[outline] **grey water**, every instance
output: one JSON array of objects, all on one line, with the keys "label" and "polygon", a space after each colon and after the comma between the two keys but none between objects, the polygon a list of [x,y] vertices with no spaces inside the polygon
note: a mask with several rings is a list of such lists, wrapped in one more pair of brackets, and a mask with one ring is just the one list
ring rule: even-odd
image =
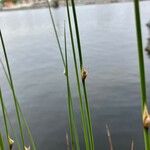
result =
[{"label": "grey water", "polygon": [[[133,3],[122,3],[120,4],[94,5],[82,6],[78,6],[77,10],[80,29],[85,68],[86,67],[88,71],[88,76],[87,81],[89,100],[92,117],[95,145],[96,150],[100,149],[105,150],[109,149],[105,125],[109,125],[115,150],[125,150],[130,149],[132,139],[135,145],[135,149],[139,150],[144,149],[143,134],[142,127],[139,89],[138,66],[138,59],[136,41],[136,35],[134,19],[134,10]],[[49,14],[48,9],[38,9],[34,10],[14,11],[4,12],[0,12],[0,27],[4,37],[17,94],[25,116],[28,121],[38,149],[43,150],[67,150],[65,135],[68,130],[67,110],[66,101],[66,85],[65,78],[63,74],[64,69],[62,63]],[[0,79],[6,105],[15,131],[19,134],[16,124],[15,113],[13,107],[13,101],[4,75],[0,67]],[[72,86],[73,97],[80,135],[82,136],[82,132],[80,128],[80,118],[77,93],[73,65],[73,60],[71,50],[69,36],[67,42],[68,46],[70,71]],[[150,2],[141,2],[141,8],[142,26],[144,46],[146,46],[148,35],[148,31],[145,24],[150,20]],[[65,7],[61,7],[52,11],[55,19],[61,43],[63,48],[63,36],[64,20],[66,17],[66,11]],[[150,60],[145,51],[144,53],[146,70],[148,99],[150,99],[149,91],[150,89],[150,68],[149,70]],[[0,130],[4,130],[2,127],[3,123],[1,117],[0,126]],[[0,48],[0,56],[3,57],[2,50]],[[83,145],[83,140],[81,137],[81,145]],[[0,115],[2,118],[2,112]],[[67,32],[68,34],[68,25]]]}]

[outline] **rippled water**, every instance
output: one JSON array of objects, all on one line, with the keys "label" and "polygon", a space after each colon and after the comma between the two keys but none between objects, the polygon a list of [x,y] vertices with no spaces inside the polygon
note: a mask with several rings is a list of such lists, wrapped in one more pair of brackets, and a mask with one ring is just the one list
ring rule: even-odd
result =
[{"label": "rippled water", "polygon": [[[143,149],[143,142],[141,122],[138,72],[138,66],[136,42],[133,3],[126,3],[124,4],[93,5],[77,7],[83,51],[85,63],[89,73],[88,80],[88,90],[92,116],[96,150],[101,149],[108,150],[108,142],[106,134],[105,125],[109,123],[115,149],[126,150],[130,148],[131,140],[133,139],[137,150]],[[7,49],[17,93],[25,115],[29,123],[39,150],[66,150],[65,134],[68,130],[67,121],[66,94],[66,89],[65,78],[63,75],[63,67],[57,45],[52,26],[47,8],[37,10],[0,12],[0,24],[6,44]],[[144,45],[145,47],[148,34],[145,24],[150,20],[150,2],[142,2],[142,21]],[[15,126],[14,112],[12,105],[12,100],[9,98],[10,94],[4,80],[3,74],[0,74],[1,82],[6,102],[12,122]],[[63,28],[65,13],[65,8],[63,7],[53,11],[62,43],[63,43]],[[150,62],[150,58],[145,54],[146,71],[148,90],[149,92],[150,74],[149,68]],[[75,84],[75,80],[72,79],[72,86],[74,101],[78,102]],[[72,55],[70,52],[69,57],[70,66],[72,66]],[[74,70],[70,70],[73,78]],[[70,47],[70,42],[68,39],[68,47]],[[78,117],[78,106],[76,110]]]}]

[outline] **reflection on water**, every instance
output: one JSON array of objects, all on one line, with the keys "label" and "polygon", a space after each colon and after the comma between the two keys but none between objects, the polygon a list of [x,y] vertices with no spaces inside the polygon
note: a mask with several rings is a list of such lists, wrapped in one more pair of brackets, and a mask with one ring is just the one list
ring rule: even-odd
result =
[{"label": "reflection on water", "polygon": [[[139,150],[143,149],[143,145],[141,121],[138,70],[138,66],[137,53],[134,18],[134,12],[132,3],[127,3],[123,4],[98,5],[82,6],[77,7],[81,35],[83,52],[85,63],[89,73],[88,84],[89,97],[92,115],[95,140],[96,150],[101,149],[105,150],[109,148],[106,134],[105,125],[109,123],[115,149],[126,150],[130,148],[132,138],[135,143],[135,149]],[[11,12],[0,12],[0,26],[3,32],[10,61],[13,75],[18,96],[25,115],[30,124],[38,149],[50,150],[66,149],[65,135],[68,130],[67,121],[66,95],[65,80],[63,73],[63,67],[54,34],[48,11],[47,9],[34,10]],[[54,15],[62,43],[63,41],[63,27],[64,17],[66,16],[64,7],[54,10]],[[150,11],[149,6],[150,2],[142,2],[142,21],[144,46],[146,45],[147,31],[145,25],[149,19],[149,15]],[[0,74],[1,83],[3,88],[6,102],[13,123],[15,126],[14,111],[12,108],[12,102],[9,98],[9,93],[2,74]],[[76,106],[78,101],[75,85],[76,81],[72,80],[72,88],[75,104]],[[146,55],[145,63],[146,65],[146,75],[149,77],[150,73],[149,67],[150,61]],[[69,53],[70,68],[72,68],[72,54]],[[70,69],[71,75],[74,76],[74,70]],[[150,78],[147,79],[148,91]],[[79,107],[76,107],[77,116],[79,116],[78,111]],[[70,43],[68,39],[68,46],[70,49]],[[81,126],[79,120],[77,125]]]}]

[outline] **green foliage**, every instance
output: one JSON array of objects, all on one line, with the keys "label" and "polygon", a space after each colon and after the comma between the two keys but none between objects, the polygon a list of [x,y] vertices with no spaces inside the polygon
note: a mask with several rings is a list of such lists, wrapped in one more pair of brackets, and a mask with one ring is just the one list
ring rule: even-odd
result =
[{"label": "green foliage", "polygon": [[65,45],[65,63],[66,61],[65,65],[66,63],[65,71],[67,86],[68,99],[67,103],[68,107],[68,112],[69,120],[70,130],[72,150],[80,150],[80,148],[78,136],[77,130],[75,117],[73,104],[71,91],[70,84],[69,75],[68,66],[67,51],[66,35],[66,30],[64,27],[64,39],[65,43],[64,41]]},{"label": "green foliage", "polygon": [[[88,119],[90,118],[87,119],[87,115],[89,117],[87,114],[87,104],[85,107],[84,104],[82,94],[81,88],[80,79],[78,72],[79,71],[80,73],[82,69],[80,70],[78,69],[77,58],[75,48],[73,33],[72,24],[70,14],[69,5],[67,0],[66,0],[67,12],[68,19],[69,25],[70,35],[72,47],[72,52],[74,60],[74,66],[76,75],[77,87],[79,97],[80,111],[81,115],[82,125],[84,136],[85,141],[86,149],[90,149],[91,147],[91,150],[92,150],[92,139],[91,135],[92,137],[90,130],[89,132],[90,125],[89,125],[90,123]],[[81,46],[78,46],[79,50],[79,54],[80,66],[82,66],[82,59]],[[78,32],[76,32],[78,36],[76,37],[79,37],[78,29],[78,25],[77,28],[76,25],[78,23],[76,22],[75,26],[76,28],[77,30],[76,31]],[[78,45],[80,45],[80,39],[81,38],[77,39]],[[73,19],[77,21],[76,15],[76,12],[74,16],[75,19]],[[74,2],[72,6],[74,9],[75,10],[74,6]],[[86,112],[84,110],[85,108]]]},{"label": "green foliage", "polygon": [[15,90],[13,81],[10,68],[8,59],[6,49],[4,43],[4,42],[1,31],[0,32],[0,36],[2,44],[3,50],[4,55],[6,63],[8,74],[10,81],[11,88],[12,90],[12,94],[14,101],[14,102],[16,113],[17,118],[20,131],[21,138],[22,144],[23,150],[25,146],[24,140],[24,136],[22,127],[21,120],[19,112],[19,110],[17,102]]},{"label": "green foliage", "polygon": [[[72,1],[72,5],[74,20],[75,29],[77,38],[78,50],[79,61],[80,65],[80,69],[78,69],[78,65],[76,53],[75,49],[73,33],[72,24],[70,17],[70,12],[69,8],[68,1],[66,1],[67,7],[67,12],[69,25],[70,37],[72,48],[72,52],[74,60],[75,76],[76,74],[77,87],[79,99],[79,103],[81,118],[83,133],[85,141],[86,150],[94,150],[94,141],[93,136],[92,125],[91,120],[89,107],[87,95],[86,88],[85,80],[82,80],[82,75],[80,74],[79,76],[79,72],[81,72],[83,68],[83,64],[81,48],[80,39],[76,14],[75,8],[74,1]],[[68,100],[67,105],[68,103],[69,122],[70,126],[70,133],[72,141],[72,149],[74,149],[75,145],[74,143],[76,143],[76,149],[79,149],[78,140],[78,138],[74,136],[77,136],[76,125],[73,129],[71,121],[75,121],[73,107],[72,99],[71,94],[68,69],[67,53],[66,46],[65,47],[65,64],[64,61],[64,57],[62,51],[61,45],[59,39],[56,27],[52,13],[50,6],[50,4],[48,3],[50,15],[54,29],[58,45],[59,50],[62,58],[62,61],[65,67],[65,72],[67,79],[67,86]],[[64,35],[65,40],[66,39],[66,35]],[[82,96],[82,91],[84,96],[83,98]],[[70,118],[72,117],[73,119]]]},{"label": "green foliage", "polygon": [[[29,139],[31,146],[32,149],[35,150],[36,150],[36,148],[33,138],[31,134],[30,128],[29,128],[27,123],[22,112],[19,102],[16,95],[15,88],[13,82],[13,80],[11,74],[8,58],[6,51],[5,45],[4,42],[1,31],[0,32],[0,37],[2,44],[3,51],[4,53],[6,64],[6,68],[4,65],[1,59],[0,62],[3,70],[8,83],[10,88],[10,90],[12,93],[15,106],[16,114],[18,121],[22,143],[21,147],[22,147],[21,149],[24,149],[25,145],[24,138],[23,127],[25,127],[26,128]],[[9,136],[8,125],[9,122],[9,124],[10,126],[14,136],[15,140],[15,141],[17,144],[18,150],[20,150],[20,143],[19,144],[17,138],[15,134],[9,118],[6,107],[5,106],[2,95],[1,87],[0,89],[0,96],[2,111],[3,112],[4,124],[5,125],[7,140]],[[8,121],[8,123],[6,122]]]}]

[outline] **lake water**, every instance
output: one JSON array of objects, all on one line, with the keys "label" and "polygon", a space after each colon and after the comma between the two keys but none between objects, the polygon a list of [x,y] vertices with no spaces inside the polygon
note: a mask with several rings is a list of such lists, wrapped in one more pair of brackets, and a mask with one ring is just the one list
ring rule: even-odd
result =
[{"label": "lake water", "polygon": [[[117,150],[126,150],[130,148],[132,138],[135,143],[135,149],[138,150],[144,149],[140,107],[139,85],[138,72],[138,65],[135,28],[133,3],[123,3],[121,4],[95,5],[83,6],[78,6],[77,8],[85,65],[89,73],[87,82],[88,88],[89,100],[92,114],[93,126],[95,141],[95,149],[107,150],[109,147],[106,132],[105,125],[108,124],[111,131],[114,147]],[[0,13],[0,27],[2,30],[8,52],[8,56],[10,61],[13,76],[18,97],[20,101],[23,111],[28,121],[39,150],[66,150],[66,146],[65,135],[68,130],[66,100],[66,87],[65,78],[63,74],[64,69],[61,60],[51,22],[49,16],[48,9],[38,9],[36,10],[1,12]],[[141,3],[142,18],[143,36],[144,46],[146,46],[148,34],[147,27],[144,25],[150,20],[150,1]],[[6,104],[15,130],[15,122],[14,111],[12,107],[13,103],[3,75],[1,72],[0,75],[1,83],[4,94]],[[64,19],[66,16],[66,11],[64,7],[52,11],[53,12],[62,44],[63,42],[63,31]],[[145,52],[145,60],[148,91],[150,90],[150,68],[149,70],[150,60]],[[78,101],[75,85],[75,81],[73,77],[74,70],[71,68],[73,96],[75,102]],[[69,52],[69,58],[70,66],[72,66],[72,54]],[[68,48],[70,52],[70,41],[68,38]],[[77,115],[79,118],[78,107],[76,107]],[[150,98],[149,91],[147,96]]]}]

